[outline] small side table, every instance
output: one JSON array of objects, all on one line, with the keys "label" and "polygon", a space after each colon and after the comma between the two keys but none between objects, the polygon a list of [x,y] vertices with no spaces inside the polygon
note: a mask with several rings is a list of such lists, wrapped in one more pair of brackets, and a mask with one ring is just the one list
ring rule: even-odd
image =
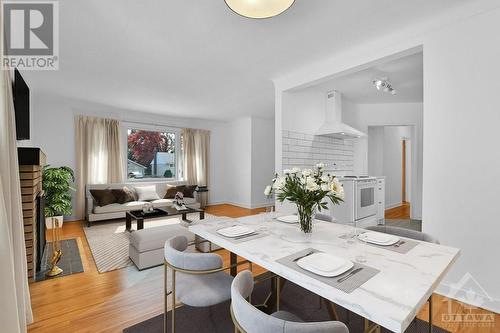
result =
[{"label": "small side table", "polygon": [[[203,209],[205,208],[206,197],[209,190],[208,189],[205,185],[205,187],[201,186],[203,187],[197,187],[195,191],[196,193],[197,191],[200,201],[200,208]],[[205,200],[202,200],[203,199]]]}]

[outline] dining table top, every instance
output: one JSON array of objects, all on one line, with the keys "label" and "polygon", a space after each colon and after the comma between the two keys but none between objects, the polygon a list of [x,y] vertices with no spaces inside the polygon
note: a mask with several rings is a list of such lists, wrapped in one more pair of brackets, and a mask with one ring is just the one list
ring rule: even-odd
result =
[{"label": "dining table top", "polygon": [[[460,250],[453,247],[420,241],[406,253],[401,253],[381,247],[367,245],[358,240],[349,243],[342,237],[352,232],[352,226],[322,221],[314,220],[312,233],[304,234],[297,224],[284,223],[260,214],[235,219],[223,218],[205,223],[198,223],[189,227],[191,232],[274,273],[367,319],[396,333],[404,332],[421,308],[429,298],[447,272],[460,255]],[[362,264],[380,271],[349,294],[314,276],[278,262],[282,258],[310,248],[355,262],[360,255],[365,255],[366,261]],[[247,240],[241,239],[237,242],[217,234],[216,230],[233,225],[245,225],[257,231],[260,235]]]}]

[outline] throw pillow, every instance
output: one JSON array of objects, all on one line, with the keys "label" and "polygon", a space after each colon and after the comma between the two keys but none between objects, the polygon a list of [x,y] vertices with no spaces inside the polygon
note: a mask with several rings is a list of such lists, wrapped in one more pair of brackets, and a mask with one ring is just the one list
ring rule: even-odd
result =
[{"label": "throw pillow", "polygon": [[152,186],[141,186],[135,187],[135,190],[138,196],[138,200],[141,201],[149,201],[156,200],[160,199],[156,191],[156,186],[154,185],[150,185]]},{"label": "throw pillow", "polygon": [[164,198],[165,199],[173,199],[175,198],[175,194],[179,191],[177,186],[173,185],[168,185],[167,183],[166,188],[166,192]]},{"label": "throw pillow", "polygon": [[197,185],[185,185],[182,191],[185,197],[194,198],[194,193],[197,187]]},{"label": "throw pillow", "polygon": [[114,189],[110,190],[115,197],[117,202],[121,204],[123,204],[129,202],[136,201],[135,193],[127,187],[123,187],[122,189]]},{"label": "throw pillow", "polygon": [[94,189],[89,191],[96,202],[98,206],[105,206],[116,202],[116,198],[115,197],[110,189],[105,189],[101,190]]}]

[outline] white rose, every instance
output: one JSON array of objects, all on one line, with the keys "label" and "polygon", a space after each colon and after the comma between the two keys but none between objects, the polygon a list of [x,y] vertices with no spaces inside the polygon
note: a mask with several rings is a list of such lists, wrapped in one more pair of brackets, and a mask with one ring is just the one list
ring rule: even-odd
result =
[{"label": "white rose", "polygon": [[330,181],[330,180],[329,176],[325,175],[324,175],[321,177],[321,181],[325,183],[329,183]]},{"label": "white rose", "polygon": [[341,183],[335,178],[330,185],[330,189],[337,198],[344,199],[345,196],[343,187]]},{"label": "white rose", "polygon": [[324,191],[329,191],[329,187],[328,184],[325,183],[321,185],[321,190]]},{"label": "white rose", "polygon": [[305,169],[302,171],[302,175],[305,177],[306,177],[310,176],[313,173],[311,169]]},{"label": "white rose", "polygon": [[335,191],[335,196],[339,198],[340,199],[344,200],[345,196],[345,193],[343,187],[341,186],[339,190],[336,193]]},{"label": "white rose", "polygon": [[266,196],[269,196],[270,195],[272,190],[272,186],[270,185],[266,186],[266,187],[264,191],[264,195]]},{"label": "white rose", "polygon": [[291,170],[289,169],[285,169],[284,168],[283,173],[286,175],[291,173]]},{"label": "white rose", "polygon": [[274,189],[279,190],[283,189],[285,185],[286,181],[286,179],[282,177],[277,177],[273,187]]},{"label": "white rose", "polygon": [[306,183],[306,190],[311,192],[316,191],[320,188],[319,187],[317,183],[312,179],[309,179]]},{"label": "white rose", "polygon": [[294,167],[293,169],[292,167],[291,174],[296,174],[300,172],[301,171],[300,168]]},{"label": "white rose", "polygon": [[324,169],[326,165],[323,163],[319,163],[315,165],[317,166],[316,167],[319,169]]}]

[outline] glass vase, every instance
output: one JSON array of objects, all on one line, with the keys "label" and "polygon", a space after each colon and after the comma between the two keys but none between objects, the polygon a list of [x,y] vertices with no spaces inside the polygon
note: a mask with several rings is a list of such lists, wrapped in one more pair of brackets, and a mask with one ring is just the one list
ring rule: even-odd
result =
[{"label": "glass vase", "polygon": [[299,205],[297,205],[298,214],[301,231],[302,231],[307,234],[313,233],[312,232],[312,223],[314,216],[314,207],[310,207]]}]

